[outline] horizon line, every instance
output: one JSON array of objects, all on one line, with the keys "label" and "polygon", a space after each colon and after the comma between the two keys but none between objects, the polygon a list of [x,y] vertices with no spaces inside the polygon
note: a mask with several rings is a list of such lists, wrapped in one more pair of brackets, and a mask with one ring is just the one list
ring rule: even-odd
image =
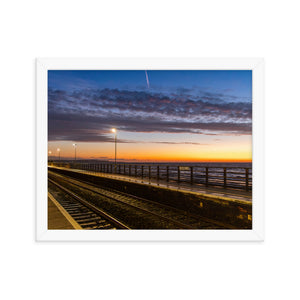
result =
[{"label": "horizon line", "polygon": [[[252,160],[244,159],[246,160],[241,160],[227,159],[229,160],[224,159],[208,160],[142,160],[122,159],[117,159],[116,162],[119,163],[131,163],[129,162],[136,163],[252,163]],[[68,157],[61,157],[60,159],[61,161],[65,160],[69,161],[81,161],[85,160],[102,161],[110,163],[110,162],[114,164],[115,160],[111,158],[107,159],[103,158],[78,158],[77,156],[76,160],[74,158]],[[54,159],[48,157],[48,161],[59,161],[59,160],[56,156]]]}]

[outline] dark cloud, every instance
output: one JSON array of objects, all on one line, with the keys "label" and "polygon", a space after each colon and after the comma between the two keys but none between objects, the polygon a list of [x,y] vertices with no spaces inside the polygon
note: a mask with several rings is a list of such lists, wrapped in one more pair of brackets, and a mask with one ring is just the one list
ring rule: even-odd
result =
[{"label": "dark cloud", "polygon": [[[116,127],[120,130],[134,132],[192,133],[214,135],[222,133],[239,134],[251,134],[252,126],[252,106],[250,102],[234,101],[224,101],[224,94],[203,93],[196,98],[182,96],[182,92],[189,92],[185,89],[181,89],[179,94],[166,95],[159,93],[152,93],[145,91],[130,91],[114,89],[107,89],[99,90],[87,89],[69,93],[64,91],[49,89],[48,94],[48,134],[49,140],[67,140],[87,142],[99,141],[104,142],[112,142],[113,137],[109,133],[110,128]],[[119,142],[132,142],[124,140]]]}]

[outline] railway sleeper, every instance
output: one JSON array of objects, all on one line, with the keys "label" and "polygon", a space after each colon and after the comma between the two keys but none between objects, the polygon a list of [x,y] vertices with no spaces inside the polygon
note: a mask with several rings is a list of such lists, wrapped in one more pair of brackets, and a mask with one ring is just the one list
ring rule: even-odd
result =
[{"label": "railway sleeper", "polygon": [[91,221],[97,221],[101,222],[102,221],[101,217],[96,217],[92,218],[75,218],[75,219],[78,223],[82,222]]},{"label": "railway sleeper", "polygon": [[90,222],[82,223],[78,222],[82,228],[83,227],[94,226],[98,224],[95,222]]}]

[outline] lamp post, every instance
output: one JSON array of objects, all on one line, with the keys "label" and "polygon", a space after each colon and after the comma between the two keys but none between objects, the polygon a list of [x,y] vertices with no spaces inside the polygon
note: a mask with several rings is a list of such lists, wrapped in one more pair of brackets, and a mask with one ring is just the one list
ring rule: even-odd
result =
[{"label": "lamp post", "polygon": [[75,162],[76,160],[76,150],[77,144],[74,143],[73,145],[75,150]]},{"label": "lamp post", "polygon": [[115,174],[116,172],[116,163],[117,149],[117,130],[114,128],[112,128],[112,131],[115,135]]},{"label": "lamp post", "polygon": [[60,148],[57,148],[58,153],[59,157],[59,161],[60,159]]}]

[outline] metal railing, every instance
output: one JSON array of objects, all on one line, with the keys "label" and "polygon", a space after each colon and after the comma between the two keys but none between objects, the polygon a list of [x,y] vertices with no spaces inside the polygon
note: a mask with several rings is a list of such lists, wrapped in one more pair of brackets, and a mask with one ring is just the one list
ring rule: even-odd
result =
[{"label": "metal railing", "polygon": [[209,166],[193,166],[169,164],[142,164],[120,163],[116,164],[112,163],[79,163],[53,162],[49,165],[77,169],[100,173],[119,174],[138,178],[148,182],[155,180],[158,182],[179,183],[183,183],[192,185],[217,186],[225,188],[229,188],[240,189],[248,191],[252,191],[252,168],[248,167],[231,167]]}]

